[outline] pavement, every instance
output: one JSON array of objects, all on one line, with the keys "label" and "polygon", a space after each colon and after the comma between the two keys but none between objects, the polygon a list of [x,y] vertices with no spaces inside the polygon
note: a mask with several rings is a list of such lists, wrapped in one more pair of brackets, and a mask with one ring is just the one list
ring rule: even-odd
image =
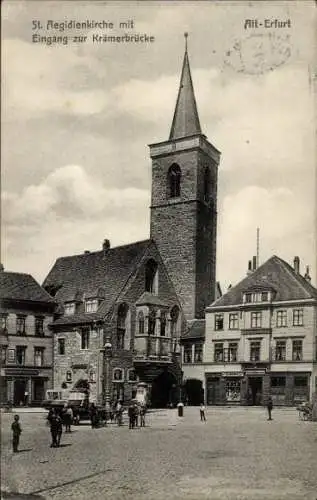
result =
[{"label": "pavement", "polygon": [[88,425],[74,426],[72,434],[63,434],[61,448],[50,448],[50,435],[45,419],[46,415],[41,413],[20,413],[22,432],[19,453],[13,454],[11,450],[10,426],[13,413],[2,413],[2,452],[1,459],[2,481],[2,498],[31,499],[60,499],[167,500],[317,500],[317,423],[300,421],[296,410],[273,409],[273,421],[268,422],[264,408],[207,408],[207,423],[199,422],[199,408],[184,407],[184,417],[178,417],[176,409],[150,412],[147,416],[147,427],[129,430],[125,419],[123,428],[114,425],[94,430]]}]

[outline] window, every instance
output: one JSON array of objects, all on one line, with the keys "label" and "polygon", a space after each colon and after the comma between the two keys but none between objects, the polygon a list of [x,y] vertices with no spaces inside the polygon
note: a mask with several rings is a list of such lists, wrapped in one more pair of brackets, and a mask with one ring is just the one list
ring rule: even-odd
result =
[{"label": "window", "polygon": [[272,377],[271,378],[271,387],[274,388],[280,388],[285,387],[286,383],[286,379],[285,376],[274,376]]},{"label": "window", "polygon": [[68,370],[66,373],[66,382],[68,382],[68,383],[72,382],[72,371]]},{"label": "window", "polygon": [[44,335],[44,319],[41,317],[36,317],[35,320],[35,335],[42,336]]},{"label": "window", "polygon": [[287,325],[287,311],[285,310],[279,310],[278,312],[277,310],[276,326],[279,327],[286,327]]},{"label": "window", "polygon": [[156,314],[154,310],[151,310],[149,314],[148,321],[148,333],[150,336],[154,336],[155,334],[156,318]]},{"label": "window", "polygon": [[128,382],[137,382],[138,378],[136,373],[134,369],[128,369],[127,378],[128,378]]},{"label": "window", "polygon": [[168,172],[168,182],[169,198],[173,198],[180,197],[181,174],[181,169],[177,164],[173,164],[170,168]]},{"label": "window", "polygon": [[83,328],[85,329],[82,329],[80,333],[81,333],[81,349],[85,350],[89,349],[90,333],[89,329],[87,328]]},{"label": "window", "polygon": [[236,362],[237,360],[238,343],[229,343],[228,356],[228,361],[231,362]]},{"label": "window", "polygon": [[34,365],[38,367],[39,367],[43,366],[44,356],[44,348],[40,347],[34,347]]},{"label": "window", "polygon": [[170,315],[171,319],[171,336],[174,337],[177,335],[177,329],[179,314],[179,310],[178,306],[174,306],[171,311]]},{"label": "window", "polygon": [[250,303],[252,302],[252,294],[250,293],[246,293],[245,296],[245,302]]},{"label": "window", "polygon": [[209,201],[210,193],[210,171],[208,167],[206,167],[204,173],[204,201],[208,202]]},{"label": "window", "polygon": [[140,334],[144,334],[144,325],[145,327],[144,319],[144,315],[142,311],[141,310],[138,314],[138,333]]},{"label": "window", "polygon": [[7,360],[7,346],[1,346],[1,364],[4,365],[6,364]]},{"label": "window", "polygon": [[286,359],[286,341],[277,341],[276,344],[275,360],[278,361],[285,361]]},{"label": "window", "polygon": [[64,306],[64,314],[67,315],[71,315],[75,314],[76,304],[73,302],[69,303],[65,303]]},{"label": "window", "polygon": [[156,262],[152,259],[151,259],[147,261],[145,268],[145,291],[149,292],[150,293],[157,294],[158,292],[158,267]]},{"label": "window", "polygon": [[65,339],[63,338],[59,338],[58,341],[58,354],[61,355],[65,355]]},{"label": "window", "polygon": [[223,314],[216,314],[215,317],[215,330],[223,330],[224,325],[224,321]]},{"label": "window", "polygon": [[1,314],[0,317],[0,327],[1,331],[6,332],[7,330],[7,322],[8,314]]},{"label": "window", "polygon": [[267,302],[268,300],[268,292],[262,292],[261,295],[261,299],[262,301]]},{"label": "window", "polygon": [[238,313],[230,313],[229,316],[229,329],[233,330],[238,329]]},{"label": "window", "polygon": [[201,343],[197,343],[195,344],[194,345],[194,362],[202,362],[203,360],[203,344]]},{"label": "window", "polygon": [[214,352],[214,361],[216,362],[220,362],[224,361],[224,352],[223,343],[215,343]]},{"label": "window", "polygon": [[16,333],[21,335],[25,335],[25,316],[17,316],[16,321]]},{"label": "window", "polygon": [[192,346],[191,344],[187,344],[185,345],[184,346],[184,363],[191,363],[192,361]]},{"label": "window", "polygon": [[305,387],[305,389],[308,385],[308,376],[306,375],[295,375],[294,378],[294,387]]},{"label": "window", "polygon": [[303,341],[301,340],[293,340],[292,345],[292,360],[295,361],[301,361],[303,358],[303,351],[302,353],[303,347]]},{"label": "window", "polygon": [[303,326],[303,309],[294,309],[293,312],[293,326]]},{"label": "window", "polygon": [[166,313],[164,312],[161,313],[160,324],[160,336],[165,336],[166,334]]},{"label": "window", "polygon": [[90,300],[86,300],[85,305],[85,312],[88,313],[93,313],[97,311],[99,303],[98,299],[88,299]]},{"label": "window", "polygon": [[128,306],[125,304],[120,304],[119,308],[118,309],[117,328],[116,349],[122,350],[125,346],[126,323],[126,322],[128,311]]},{"label": "window", "polygon": [[250,343],[250,360],[254,362],[259,361],[260,359],[260,349],[261,345],[260,341],[253,341],[251,342]]},{"label": "window", "polygon": [[26,347],[24,346],[17,346],[16,349],[16,363],[21,366],[24,365],[25,365],[25,355]]},{"label": "window", "polygon": [[115,368],[113,371],[113,382],[123,382],[124,378],[124,370],[120,368]]},{"label": "window", "polygon": [[251,312],[251,328],[260,328],[262,325],[262,312]]}]

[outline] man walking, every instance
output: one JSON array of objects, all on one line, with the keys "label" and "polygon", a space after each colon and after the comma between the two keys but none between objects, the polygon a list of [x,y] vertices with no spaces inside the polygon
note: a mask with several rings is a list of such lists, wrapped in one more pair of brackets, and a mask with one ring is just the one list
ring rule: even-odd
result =
[{"label": "man walking", "polygon": [[206,422],[205,411],[205,407],[203,403],[201,403],[200,408],[200,420]]},{"label": "man walking", "polygon": [[273,402],[271,396],[269,396],[268,399],[267,403],[268,419],[270,422],[272,419],[271,414],[273,407]]},{"label": "man walking", "polygon": [[19,422],[19,415],[15,415],[14,418],[14,420],[11,426],[12,431],[13,435],[12,439],[13,451],[15,453],[19,452],[18,451],[18,447],[20,438],[20,435],[22,431],[21,426]]}]

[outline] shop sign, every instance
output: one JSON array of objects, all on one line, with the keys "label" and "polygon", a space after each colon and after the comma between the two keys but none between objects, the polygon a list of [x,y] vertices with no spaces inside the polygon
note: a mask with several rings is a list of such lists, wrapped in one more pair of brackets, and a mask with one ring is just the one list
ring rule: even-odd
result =
[{"label": "shop sign", "polygon": [[239,372],[222,372],[221,376],[225,378],[230,377],[241,377],[241,379],[244,375],[243,373]]}]

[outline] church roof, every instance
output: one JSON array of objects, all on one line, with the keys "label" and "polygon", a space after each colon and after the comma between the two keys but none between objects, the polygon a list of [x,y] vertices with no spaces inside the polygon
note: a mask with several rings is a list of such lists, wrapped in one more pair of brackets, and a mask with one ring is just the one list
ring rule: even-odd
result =
[{"label": "church roof", "polygon": [[[116,299],[122,289],[130,276],[143,256],[145,251],[152,242],[152,239],[99,251],[64,257],[57,259],[53,267],[42,285],[48,290],[57,290],[55,296],[57,301],[63,303],[76,301],[79,292],[86,298],[99,298],[103,300],[95,316],[81,313],[62,318],[56,321],[63,322],[79,322],[89,316],[97,318],[101,315],[105,314]],[[102,289],[102,297],[99,296]]]},{"label": "church roof", "polygon": [[286,262],[282,259],[276,256],[272,257],[232,288],[224,295],[209,306],[206,310],[212,310],[212,308],[220,308],[224,306],[238,305],[242,303],[243,293],[250,291],[261,290],[273,290],[275,294],[274,301],[302,300],[305,299],[317,299],[317,289],[308,281],[298,273]]},{"label": "church roof", "polygon": [[184,57],[178,95],[170,133],[169,140],[192,136],[192,135],[201,134],[201,129],[194,92],[187,49],[187,42]]},{"label": "church roof", "polygon": [[1,271],[0,274],[0,298],[2,299],[22,301],[33,301],[39,303],[54,303],[55,301],[40,285],[30,274],[20,273],[15,272]]}]

